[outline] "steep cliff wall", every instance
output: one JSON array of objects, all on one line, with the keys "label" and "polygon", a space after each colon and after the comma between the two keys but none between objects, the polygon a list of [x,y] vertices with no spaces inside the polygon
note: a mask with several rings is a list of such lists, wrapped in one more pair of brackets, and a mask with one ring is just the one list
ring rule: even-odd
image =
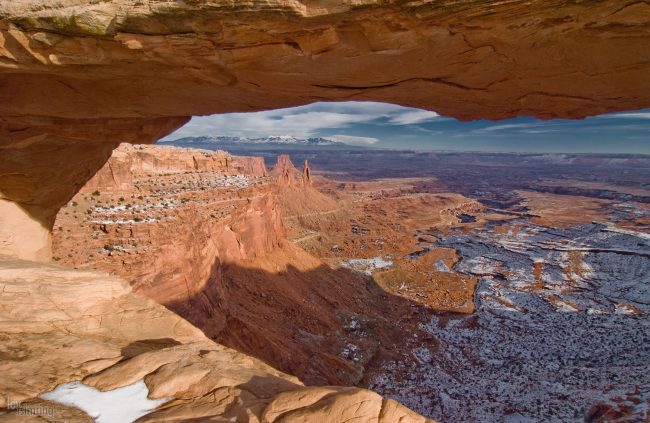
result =
[{"label": "steep cliff wall", "polygon": [[100,263],[101,268],[117,272],[132,281],[135,288],[163,304],[187,300],[202,290],[220,263],[254,258],[268,253],[278,246],[285,232],[277,209],[275,196],[262,159],[255,157],[234,157],[223,151],[212,152],[204,150],[124,144],[117,149],[104,167],[84,186],[63,211],[55,226],[54,256],[57,261],[76,266],[91,266]]},{"label": "steep cliff wall", "polygon": [[267,176],[267,171],[262,157],[255,157],[233,156],[224,151],[213,151],[162,146],[142,146],[125,143],[114,150],[109,161],[81,188],[80,192],[88,194],[98,189],[108,190],[114,192],[131,193],[135,188],[134,178],[146,176],[155,177],[160,175],[179,174],[193,172],[214,172],[226,175],[245,174],[250,176],[259,177]]},{"label": "steep cliff wall", "polygon": [[[200,328],[211,339],[256,357],[311,384],[359,384],[368,367],[380,366],[384,358],[398,353],[405,345],[398,335],[402,327],[416,327],[420,308],[385,292],[356,273],[345,269],[334,269],[287,241],[284,220],[292,231],[298,229],[296,218],[304,216],[332,218],[339,205],[309,185],[301,185],[289,156],[281,157],[276,172],[280,177],[249,174],[232,174],[232,166],[209,166],[212,170],[194,171],[197,160],[211,163],[215,158],[200,150],[166,147],[122,145],[105,166],[60,213],[54,227],[54,259],[68,266],[108,270],[129,280],[135,290],[165,305]],[[232,157],[228,161],[256,164],[256,158]],[[214,153],[221,164],[226,153]]]}]

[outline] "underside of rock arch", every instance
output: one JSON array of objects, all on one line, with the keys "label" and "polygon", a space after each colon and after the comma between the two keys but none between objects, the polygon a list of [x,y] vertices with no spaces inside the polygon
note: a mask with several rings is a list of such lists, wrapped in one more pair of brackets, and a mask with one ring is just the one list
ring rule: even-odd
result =
[{"label": "underside of rock arch", "polygon": [[117,1],[63,0],[55,3],[18,0],[0,3],[0,251],[26,258],[49,258],[49,232],[56,212],[101,167],[119,142],[151,143],[185,123],[191,115],[262,110],[325,101],[373,100],[423,108],[462,119],[502,119],[517,116],[534,116],[544,118],[580,118],[601,113],[650,107],[650,5],[644,1],[514,0],[506,1],[450,0],[414,1],[338,0],[200,1]]}]

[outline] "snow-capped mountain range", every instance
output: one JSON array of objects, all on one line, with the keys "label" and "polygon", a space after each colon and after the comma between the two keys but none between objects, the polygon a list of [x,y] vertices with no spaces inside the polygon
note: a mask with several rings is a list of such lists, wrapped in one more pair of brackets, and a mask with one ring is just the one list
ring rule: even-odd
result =
[{"label": "snow-capped mountain range", "polygon": [[255,138],[247,137],[219,136],[198,136],[196,137],[187,137],[174,140],[169,142],[176,144],[188,145],[195,144],[248,145],[275,145],[279,146],[283,145],[323,147],[324,146],[338,146],[336,147],[347,146],[344,143],[320,137],[312,138],[299,138],[291,136],[272,136]]}]

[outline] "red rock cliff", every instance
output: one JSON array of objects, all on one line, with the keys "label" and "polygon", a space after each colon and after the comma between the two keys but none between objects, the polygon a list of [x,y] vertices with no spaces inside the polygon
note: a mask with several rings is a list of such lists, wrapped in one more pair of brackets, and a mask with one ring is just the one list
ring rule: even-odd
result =
[{"label": "red rock cliff", "polygon": [[162,174],[196,172],[217,172],[230,175],[239,174],[244,174],[252,176],[266,176],[267,172],[262,157],[232,156],[224,151],[214,151],[162,146],[145,146],[123,143],[113,151],[111,158],[83,187],[81,192],[90,193],[98,189],[108,190],[118,192],[127,192],[134,189],[134,177],[141,177],[148,175],[155,177]]},{"label": "red rock cliff", "polygon": [[296,184],[297,173],[298,174],[297,170],[294,166],[289,156],[290,155],[278,155],[276,163],[271,172],[272,176],[276,178],[278,185],[283,186],[292,186]]},{"label": "red rock cliff", "polygon": [[[63,212],[58,220],[64,221],[68,215],[85,218],[73,233],[55,232],[54,257],[78,266],[101,263],[101,267],[118,272],[133,281],[135,290],[143,292],[163,304],[186,299],[196,294],[208,281],[215,267],[220,263],[254,258],[272,251],[284,236],[284,230],[276,204],[276,198],[261,157],[234,157],[222,151],[213,152],[192,149],[150,146],[133,146],[125,144],[118,148],[105,166],[86,185]],[[101,255],[120,256],[120,261],[101,259]]]}]

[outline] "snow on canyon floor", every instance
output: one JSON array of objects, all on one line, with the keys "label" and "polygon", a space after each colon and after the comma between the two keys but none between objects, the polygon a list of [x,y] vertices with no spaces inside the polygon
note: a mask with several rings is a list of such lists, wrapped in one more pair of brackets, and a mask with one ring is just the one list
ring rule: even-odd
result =
[{"label": "snow on canyon floor", "polygon": [[541,226],[518,218],[495,231],[496,224],[439,236],[433,247],[454,248],[462,259],[450,270],[480,278],[474,296],[476,312],[468,315],[432,315],[430,322],[421,326],[440,341],[439,353],[434,357],[425,346],[413,348],[410,356],[386,364],[383,373],[374,376],[369,387],[401,402],[423,414],[445,421],[518,422],[578,422],[599,409],[624,410],[633,416],[631,421],[649,421],[650,379],[650,242],[645,234],[628,231],[615,231],[603,224],[587,224],[560,229]]},{"label": "snow on canyon floor", "polygon": [[367,259],[357,259],[341,260],[340,265],[346,268],[360,272],[366,275],[371,276],[374,271],[380,269],[384,269],[389,267],[393,265],[393,263],[390,259],[390,257],[382,257],[380,256]]}]

